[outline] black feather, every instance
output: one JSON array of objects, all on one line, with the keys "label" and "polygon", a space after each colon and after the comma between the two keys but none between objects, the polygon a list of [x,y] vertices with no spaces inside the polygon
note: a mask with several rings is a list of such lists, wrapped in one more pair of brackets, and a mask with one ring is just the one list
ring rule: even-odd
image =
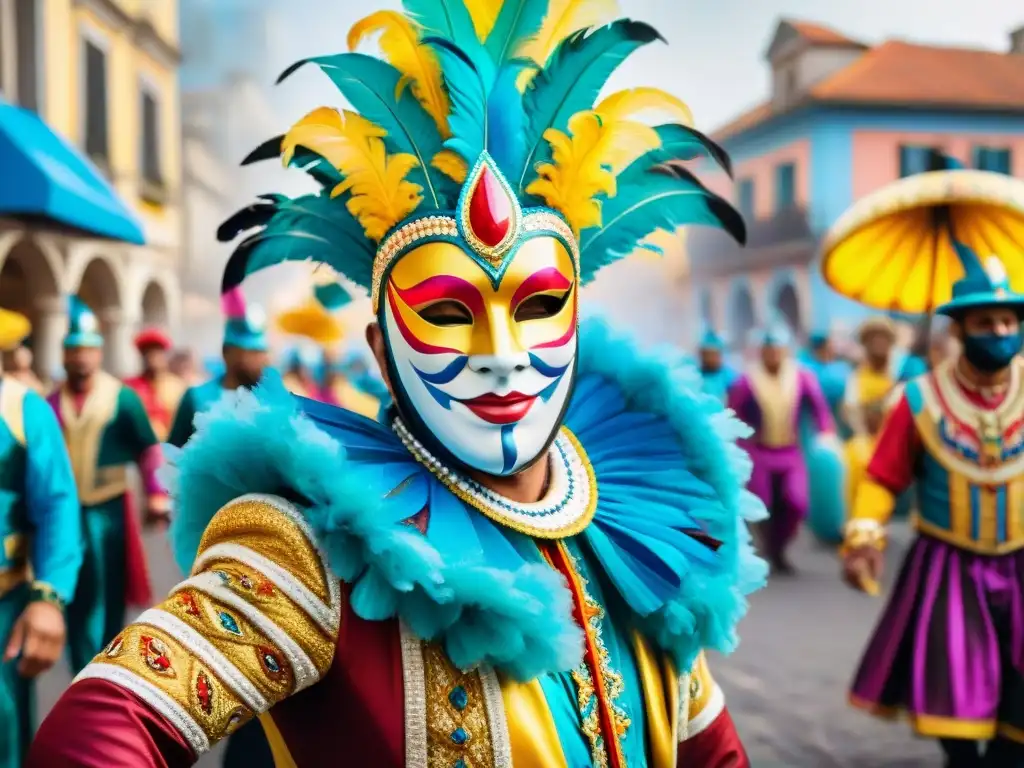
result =
[{"label": "black feather", "polygon": [[258,162],[280,157],[281,153],[281,144],[284,138],[284,133],[267,140],[254,149],[245,157],[241,163],[242,167],[248,165]]},{"label": "black feather", "polygon": [[278,209],[277,203],[272,202],[256,202],[239,210],[224,221],[217,229],[217,239],[221,242],[229,242],[235,239],[240,233],[266,224]]},{"label": "black feather", "polygon": [[725,199],[707,189],[695,175],[680,163],[665,163],[651,168],[650,173],[660,173],[685,180],[697,186],[702,190],[708,209],[720,223],[722,228],[740,245],[745,245],[747,240],[747,234],[745,222],[740,212]]}]

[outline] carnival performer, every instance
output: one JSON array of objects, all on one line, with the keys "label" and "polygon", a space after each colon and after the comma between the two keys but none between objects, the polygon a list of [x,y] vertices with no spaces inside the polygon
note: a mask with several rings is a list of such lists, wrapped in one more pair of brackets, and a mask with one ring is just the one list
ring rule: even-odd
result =
[{"label": "carnival performer", "polygon": [[226,293],[221,302],[225,320],[222,348],[222,372],[216,372],[205,382],[186,390],[175,415],[167,441],[170,445],[181,448],[188,441],[195,429],[194,422],[196,415],[207,410],[226,393],[240,388],[251,389],[257,385],[269,363],[265,316],[261,307],[247,304],[241,289]]},{"label": "carnival performer", "polygon": [[[859,589],[874,590],[881,573],[885,528],[899,493],[916,480],[921,501],[915,521],[917,533],[855,677],[851,693],[852,704],[884,717],[904,711],[918,735],[939,739],[950,766],[1015,766],[1024,761],[1024,665],[1022,661],[1024,600],[1024,419],[1024,366],[1019,356],[1024,296],[1011,290],[1002,263],[993,256],[983,266],[974,251],[956,244],[966,275],[953,286],[953,299],[936,311],[952,319],[952,332],[962,343],[963,353],[909,383],[887,419],[845,532],[844,578]],[[980,754],[980,742],[989,742],[983,758]]]},{"label": "carnival performer", "polygon": [[317,374],[322,363],[320,354],[317,350],[301,344],[288,349],[285,354],[282,379],[285,386],[292,394],[311,399],[321,400],[322,390]]},{"label": "carnival performer", "polygon": [[841,424],[841,409],[848,382],[853,370],[849,362],[837,355],[832,330],[820,330],[809,333],[808,346],[799,357],[800,363],[814,374],[829,406],[833,418],[837,425]]},{"label": "carnival performer", "polygon": [[[35,706],[32,680],[56,663],[65,645],[66,629],[63,608],[74,592],[82,559],[82,529],[74,481],[60,429],[51,409],[41,396],[5,372],[0,377],[0,515],[0,647],[4,656],[0,662],[0,768],[21,768],[34,732]],[[16,347],[30,332],[29,320],[17,313],[0,308],[0,350]]]},{"label": "carnival performer", "polygon": [[161,461],[160,447],[143,406],[135,392],[101,369],[104,341],[97,318],[77,296],[69,299],[69,329],[64,341],[65,382],[46,398],[60,421],[77,487],[85,539],[84,559],[77,588],[67,610],[69,649],[72,669],[79,672],[123,627],[127,605],[144,606],[152,602],[139,520],[128,486],[128,464],[137,464],[146,496],[144,512],[147,524],[165,523],[169,512],[168,499],[155,475]]},{"label": "carnival performer", "polygon": [[854,371],[847,384],[842,408],[843,418],[854,434],[863,434],[866,430],[863,420],[863,408],[886,398],[897,383],[903,359],[895,354],[896,331],[894,323],[888,317],[876,316],[863,322],[858,331],[858,340],[864,352],[864,360]]},{"label": "carnival performer", "polygon": [[30,344],[25,340],[10,351],[11,366],[9,370],[5,371],[5,375],[9,376],[39,395],[45,395],[47,388],[38,377],[33,369],[34,356]]},{"label": "carnival performer", "polygon": [[[749,488],[766,504],[770,518],[762,524],[762,546],[774,573],[789,574],[795,570],[787,556],[787,550],[807,515],[809,492],[808,467],[800,441],[800,421],[805,408],[810,412],[819,435],[829,437],[831,443],[835,443],[834,425],[828,406],[813,374],[790,357],[791,331],[781,322],[773,322],[760,335],[760,359],[729,389],[728,404],[740,418],[754,429],[753,437],[743,442],[754,462]],[[842,487],[835,487],[834,494],[841,497]],[[829,444],[829,451],[836,455],[837,449]]]},{"label": "carnival performer", "polygon": [[375,420],[381,413],[381,400],[358,386],[349,376],[345,358],[341,358],[332,352],[325,353],[324,366],[324,379],[321,399],[336,406],[350,410]]},{"label": "carnival performer", "polygon": [[[221,234],[254,228],[228,260],[225,289],[276,261],[311,258],[327,263],[369,292],[375,317],[367,336],[396,404],[385,425],[327,404],[291,397],[276,378],[217,404],[174,463],[175,547],[190,576],[169,598],[119,635],[63,695],[37,735],[29,766],[184,766],[241,724],[259,715],[280,764],[300,766],[559,765],[629,768],[750,765],[701,651],[731,648],[747,594],[764,580],[743,520],[765,512],[744,486],[744,457],[727,436],[741,430],[683,362],[640,351],[597,319],[578,324],[580,287],[658,229],[713,222],[742,240],[743,220],[728,203],[707,190],[677,161],[723,151],[683,123],[690,115],[677,99],[654,89],[633,89],[593,103],[618,62],[658,34],[646,24],[530,2],[505,2],[487,19],[482,5],[451,2],[415,5],[416,24],[395,11],[378,12],[353,28],[350,46],[376,30],[395,66],[356,52],[315,59],[361,114],[319,108],[262,149],[313,174],[324,191],[295,199],[273,194],[236,215]],[[648,130],[630,118],[653,107],[681,121]]]},{"label": "carnival performer", "polygon": [[698,362],[705,392],[719,398],[724,404],[730,386],[735,382],[737,375],[724,361],[725,344],[721,338],[714,330],[709,328],[703,334],[698,351],[699,358]]},{"label": "carnival performer", "polygon": [[166,440],[170,430],[172,420],[186,388],[184,381],[169,370],[169,355],[173,345],[168,335],[158,328],[147,328],[136,335],[134,343],[142,359],[143,367],[140,375],[126,379],[124,383],[136,392],[143,404],[154,432],[160,441]]}]

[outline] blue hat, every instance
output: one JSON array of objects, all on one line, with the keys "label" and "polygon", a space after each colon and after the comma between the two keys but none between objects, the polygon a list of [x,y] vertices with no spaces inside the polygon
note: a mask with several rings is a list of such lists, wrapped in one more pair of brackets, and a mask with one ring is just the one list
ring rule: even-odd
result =
[{"label": "blue hat", "polygon": [[224,339],[224,345],[252,351],[267,351],[268,347],[266,335],[266,317],[261,308],[255,305],[247,306],[240,290],[235,289],[222,296],[222,307],[226,316]]},{"label": "blue hat", "polygon": [[972,249],[961,243],[954,241],[954,246],[964,268],[965,276],[952,286],[952,300],[937,308],[936,312],[943,315],[954,317],[968,310],[981,307],[1005,306],[1024,313],[1024,295],[1012,290],[1005,267],[998,257],[990,255],[983,265]]},{"label": "blue hat", "polygon": [[713,329],[709,328],[704,331],[698,349],[705,350],[723,351],[725,345],[723,340]]},{"label": "blue hat", "polygon": [[761,330],[756,333],[754,337],[754,343],[761,346],[788,347],[792,341],[792,334],[787,323],[780,318],[775,318],[764,326]]},{"label": "blue hat", "polygon": [[78,296],[72,295],[69,299],[68,309],[69,321],[68,332],[64,340],[64,348],[86,347],[101,348],[104,344],[99,322],[96,316],[92,311]]},{"label": "blue hat", "polygon": [[292,368],[301,367],[311,370],[315,370],[321,365],[322,357],[318,349],[309,347],[304,345],[298,345],[287,350],[284,361],[285,368]]}]

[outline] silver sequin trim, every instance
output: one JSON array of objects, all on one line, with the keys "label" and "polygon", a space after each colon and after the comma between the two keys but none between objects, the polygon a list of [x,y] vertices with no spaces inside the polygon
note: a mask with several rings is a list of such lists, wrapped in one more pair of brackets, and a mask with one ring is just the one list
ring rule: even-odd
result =
[{"label": "silver sequin trim", "polygon": [[239,612],[274,644],[278,647],[289,661],[294,671],[296,684],[295,693],[304,689],[317,682],[320,676],[316,667],[299,645],[284,631],[254,606],[222,584],[220,577],[210,571],[189,578],[175,587],[172,594],[190,587],[201,591],[212,598],[233,608]]},{"label": "silver sequin trim", "polygon": [[237,544],[226,542],[212,546],[203,552],[194,566],[200,572],[204,565],[219,559],[233,560],[257,570],[265,576],[288,598],[298,606],[327,633],[333,636],[338,632],[340,620],[340,606],[328,606],[286,569],[250,548]]},{"label": "silver sequin trim", "polygon": [[104,663],[91,663],[82,670],[73,682],[89,679],[98,679],[107,681],[129,691],[166,718],[185,739],[197,757],[210,750],[210,743],[205,733],[191,715],[160,689],[140,676],[122,667]]},{"label": "silver sequin trim", "polygon": [[690,705],[690,674],[684,674],[679,676],[679,704],[677,716],[677,742],[681,743],[688,738],[689,704]]},{"label": "silver sequin trim", "polygon": [[482,686],[493,750],[494,768],[512,768],[512,759],[509,732],[503,698],[499,681],[495,672],[489,668],[478,670]]},{"label": "silver sequin trim", "polygon": [[268,702],[245,675],[203,636],[177,617],[163,610],[150,608],[136,619],[136,624],[146,624],[164,632],[172,637],[206,664],[243,702],[250,709],[257,712],[266,712],[270,706]]},{"label": "silver sequin trim", "polygon": [[400,621],[401,648],[403,668],[405,729],[405,745],[406,765],[412,768],[423,768],[427,767],[428,747],[426,708],[425,667],[421,641]]}]

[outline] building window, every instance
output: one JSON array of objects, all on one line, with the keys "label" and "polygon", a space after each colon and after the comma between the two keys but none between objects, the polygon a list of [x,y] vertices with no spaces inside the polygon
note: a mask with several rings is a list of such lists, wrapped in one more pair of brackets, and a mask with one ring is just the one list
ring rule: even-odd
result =
[{"label": "building window", "polygon": [[14,0],[14,15],[16,43],[15,72],[15,93],[17,101],[21,106],[36,112],[39,108],[38,49],[39,33],[37,0]]},{"label": "building window", "polygon": [[1008,148],[978,147],[973,148],[973,165],[976,169],[1001,173],[1010,175],[1012,168],[1012,151]]},{"label": "building window", "polygon": [[740,212],[747,221],[752,220],[754,216],[754,180],[749,178],[739,180],[737,187],[738,207]]},{"label": "building window", "polygon": [[84,147],[87,155],[105,170],[109,170],[108,103],[107,61],[105,51],[96,43],[88,39],[84,39],[84,70],[85,84],[83,106],[85,116],[84,125]]},{"label": "building window", "polygon": [[144,82],[140,88],[141,99],[140,103],[141,119],[141,159],[142,179],[144,183],[144,191],[152,192],[154,188],[162,188],[164,183],[161,166],[160,117],[159,105],[155,89]]},{"label": "building window", "polygon": [[775,180],[776,213],[782,212],[794,208],[796,203],[795,176],[795,163],[786,163],[776,167]]},{"label": "building window", "polygon": [[933,146],[913,145],[900,145],[899,150],[899,172],[901,178],[932,170],[933,160],[936,154],[940,153],[939,149]]}]

